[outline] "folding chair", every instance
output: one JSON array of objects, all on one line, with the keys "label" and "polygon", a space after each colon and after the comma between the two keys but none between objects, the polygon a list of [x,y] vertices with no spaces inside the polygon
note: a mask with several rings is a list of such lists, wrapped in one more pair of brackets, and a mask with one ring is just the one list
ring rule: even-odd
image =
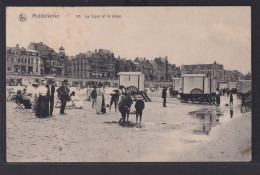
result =
[{"label": "folding chair", "polygon": [[8,94],[7,101],[12,101],[15,99],[13,97],[17,94],[14,92],[14,88],[9,88],[8,90],[7,88]]},{"label": "folding chair", "polygon": [[18,102],[16,107],[14,108],[17,109],[25,109],[25,106],[21,103]]},{"label": "folding chair", "polygon": [[70,98],[70,102],[73,104],[67,105],[66,106],[65,108],[68,109],[75,109],[75,105],[74,101]]}]

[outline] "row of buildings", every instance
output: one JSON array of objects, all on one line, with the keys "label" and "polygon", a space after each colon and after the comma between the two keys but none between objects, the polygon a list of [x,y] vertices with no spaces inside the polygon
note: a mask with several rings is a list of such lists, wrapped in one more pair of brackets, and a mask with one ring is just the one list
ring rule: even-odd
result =
[{"label": "row of buildings", "polygon": [[6,52],[6,67],[7,75],[21,75],[52,76],[97,79],[102,79],[113,80],[118,78],[117,75],[118,72],[133,72],[140,71],[144,73],[146,81],[171,81],[175,77],[179,77],[183,74],[192,73],[201,73],[209,75],[211,77],[216,77],[220,81],[235,81],[239,79],[243,79],[243,75],[238,71],[233,71],[225,70],[223,65],[216,63],[216,61],[212,64],[183,65],[179,67],[174,64],[169,63],[167,57],[161,57],[150,60],[143,58],[136,58],[132,61],[124,58],[115,58],[114,53],[108,50],[102,49],[96,50],[92,52],[90,51],[84,53],[80,53],[75,56],[67,56],[65,53],[65,48],[61,46],[58,52],[43,43],[37,43],[31,42],[27,48],[21,47],[17,44],[16,47],[7,47]]}]

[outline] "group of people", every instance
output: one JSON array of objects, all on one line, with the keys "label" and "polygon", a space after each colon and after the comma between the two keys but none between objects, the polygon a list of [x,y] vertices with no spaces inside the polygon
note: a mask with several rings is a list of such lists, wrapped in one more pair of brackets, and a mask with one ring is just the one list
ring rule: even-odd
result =
[{"label": "group of people", "polygon": [[[33,92],[28,94],[26,93],[26,89],[24,89],[23,94],[20,89],[19,91],[18,89],[16,97],[16,102],[18,106],[22,104],[23,105],[25,109],[32,109],[32,112],[34,112],[36,117],[41,118],[45,118],[53,116],[54,98],[54,96],[56,92],[58,93],[58,97],[61,103],[60,113],[61,115],[65,114],[64,112],[66,105],[67,101],[70,101],[70,97],[71,95],[69,93],[70,91],[68,87],[68,82],[65,78],[64,83],[64,84],[55,91],[55,88],[54,83],[50,78],[49,80],[45,80],[40,83],[40,84],[36,83],[36,82],[32,84],[33,89],[34,88]],[[31,97],[33,102],[31,103],[30,97]]]},{"label": "group of people", "polygon": [[[111,98],[109,106],[109,110],[111,110],[111,109],[114,104],[115,112],[118,109],[121,114],[123,123],[124,122],[128,122],[129,118],[130,110],[133,103],[133,101],[130,95],[130,94],[125,95],[121,95],[119,89],[115,89],[112,93],[110,93]],[[104,90],[100,86],[97,90],[96,86],[95,86],[91,93],[92,103],[92,108],[96,107],[96,113],[98,114],[102,114],[106,113],[105,99],[104,96]],[[142,96],[138,95],[136,98],[135,110],[136,112],[136,122],[138,122],[138,117],[140,118],[140,122],[141,124],[142,116],[142,112],[145,106],[144,103]],[[121,99],[120,100],[120,95],[121,97]]]},{"label": "group of people", "polygon": [[[72,100],[75,96],[75,92],[70,93],[69,83],[67,79],[63,80],[63,85],[56,89],[55,88],[54,81],[51,79],[47,79],[38,84],[37,82],[33,83],[32,86],[33,89],[30,95],[30,99],[25,97],[26,89],[24,91],[18,90],[16,97],[16,103],[22,104],[27,109],[31,109],[35,116],[39,118],[45,118],[55,116],[53,115],[54,101],[56,95],[60,103],[60,115],[65,115],[65,107],[71,103],[77,103],[76,99]],[[114,106],[115,111],[119,110],[121,114],[123,122],[125,122],[129,120],[130,109],[133,104],[133,100],[130,94],[124,94],[123,96],[119,89],[115,89],[110,95],[111,99],[109,105],[106,106],[105,99],[105,89],[101,86],[97,86],[99,87],[94,86],[91,92],[90,97],[92,100],[92,108],[95,108],[97,114],[102,114],[106,113],[106,107],[109,107],[109,111]],[[145,106],[142,95],[138,95],[134,97],[136,101],[134,106],[136,115],[136,121],[141,123],[142,119],[143,109],[144,111]],[[83,107],[82,103],[76,106],[79,108]]]}]

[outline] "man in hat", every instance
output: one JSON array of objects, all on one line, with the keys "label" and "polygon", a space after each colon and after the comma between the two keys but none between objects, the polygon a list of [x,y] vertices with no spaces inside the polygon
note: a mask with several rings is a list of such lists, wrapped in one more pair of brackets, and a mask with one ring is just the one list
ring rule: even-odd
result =
[{"label": "man in hat", "polygon": [[144,100],[143,102],[143,97],[140,95],[138,95],[136,99],[135,110],[136,108],[136,123],[138,123],[138,116],[140,116],[140,122],[141,124],[142,116],[142,112],[145,107]]},{"label": "man in hat", "polygon": [[49,78],[47,82],[49,83],[46,85],[47,90],[48,88],[47,95],[47,103],[48,107],[47,108],[49,112],[49,116],[52,116],[53,110],[54,100],[55,86],[53,85],[53,81],[50,79]]},{"label": "man in hat", "polygon": [[165,86],[162,91],[163,105],[163,107],[167,107],[166,104],[166,100],[167,94],[166,90],[167,92],[167,88]]},{"label": "man in hat", "polygon": [[66,106],[66,102],[70,100],[69,91],[70,91],[68,85],[68,81],[69,80],[65,79],[63,85],[57,89],[58,97],[60,100],[61,101],[60,114],[61,115],[65,114],[64,111]]}]

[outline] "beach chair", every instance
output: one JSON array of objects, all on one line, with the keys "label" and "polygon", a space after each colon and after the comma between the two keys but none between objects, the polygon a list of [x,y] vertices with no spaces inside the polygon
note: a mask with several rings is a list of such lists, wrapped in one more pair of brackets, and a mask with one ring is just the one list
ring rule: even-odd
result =
[{"label": "beach chair", "polygon": [[7,90],[8,94],[7,101],[14,101],[15,99],[16,94],[14,90],[14,88],[10,88],[8,89]]},{"label": "beach chair", "polygon": [[73,100],[72,99],[71,97],[69,102],[70,102],[72,103],[67,103],[66,107],[64,108],[69,109],[75,109],[75,104]]}]

